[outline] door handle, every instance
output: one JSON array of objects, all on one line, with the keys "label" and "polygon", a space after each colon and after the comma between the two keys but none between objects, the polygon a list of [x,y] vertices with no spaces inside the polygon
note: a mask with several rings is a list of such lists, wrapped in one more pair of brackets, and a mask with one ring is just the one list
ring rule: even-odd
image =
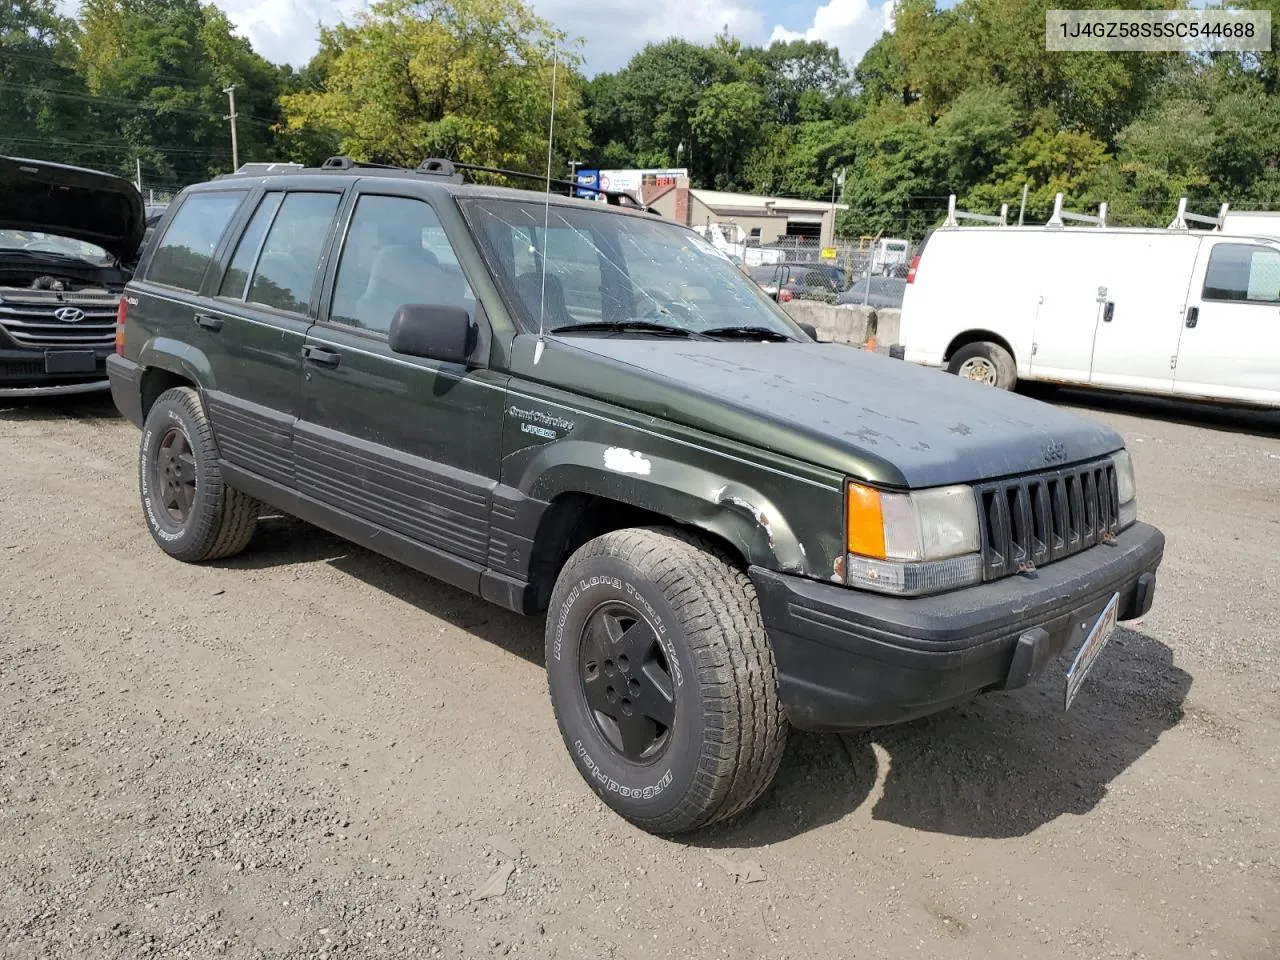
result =
[{"label": "door handle", "polygon": [[198,313],[194,315],[194,322],[199,326],[212,332],[216,332],[220,331],[225,321],[219,317],[207,314]]},{"label": "door handle", "polygon": [[1193,328],[1197,327],[1199,309],[1196,305],[1191,307],[1187,308],[1186,313],[1185,326],[1188,328]]},{"label": "door handle", "polygon": [[336,367],[340,364],[341,356],[337,351],[324,347],[312,345],[305,345],[302,350],[302,355],[305,360],[317,365],[327,367]]},{"label": "door handle", "polygon": [[1115,305],[1114,301],[1107,301],[1104,310],[1103,321],[1108,323],[1112,321],[1114,315]]}]

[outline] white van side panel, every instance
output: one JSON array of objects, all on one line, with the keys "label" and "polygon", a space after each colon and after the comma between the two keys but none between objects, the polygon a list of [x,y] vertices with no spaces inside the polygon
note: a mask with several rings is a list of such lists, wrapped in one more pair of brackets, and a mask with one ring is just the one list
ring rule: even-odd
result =
[{"label": "white van side panel", "polygon": [[[1097,272],[1100,284],[1106,290],[1095,333],[1090,382],[1100,386],[1164,394],[1173,390],[1174,365],[1187,297],[1202,235],[1189,233],[1169,235],[1135,234],[1113,234],[1104,245],[1107,253]],[[1112,304],[1109,322],[1105,305]]]},{"label": "white van side panel", "polygon": [[996,229],[937,230],[928,241],[920,258],[915,281],[906,287],[898,335],[907,361],[933,366],[944,366],[952,344],[962,337],[982,332],[981,339],[999,338],[1010,345],[1021,376],[1029,369],[1032,323],[1035,311],[1034,272],[1026,269],[1026,240]]}]

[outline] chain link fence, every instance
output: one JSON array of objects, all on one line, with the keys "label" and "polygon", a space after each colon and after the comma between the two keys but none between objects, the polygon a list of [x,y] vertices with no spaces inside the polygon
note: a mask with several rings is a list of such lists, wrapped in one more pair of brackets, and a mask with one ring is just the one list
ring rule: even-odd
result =
[{"label": "chain link fence", "polygon": [[817,237],[781,237],[769,243],[748,246],[744,257],[748,274],[768,293],[783,302],[795,299],[838,304],[863,305],[882,308],[899,307],[905,290],[907,272],[918,247],[907,239],[871,236],[854,239],[838,239],[834,246],[824,247]]}]

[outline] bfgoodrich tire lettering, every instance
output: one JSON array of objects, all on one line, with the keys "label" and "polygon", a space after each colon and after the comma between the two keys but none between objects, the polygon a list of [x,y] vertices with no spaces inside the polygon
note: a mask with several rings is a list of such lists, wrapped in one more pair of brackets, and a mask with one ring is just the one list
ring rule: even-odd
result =
[{"label": "bfgoodrich tire lettering", "polygon": [[219,471],[213,434],[196,390],[183,386],[166,391],[155,402],[146,416],[139,455],[139,485],[144,518],[155,542],[169,555],[187,562],[221,559],[239,553],[247,546],[256,528],[259,502],[226,485]]},{"label": "bfgoodrich tire lettering", "polygon": [[[687,831],[733,816],[755,801],[774,778],[785,744],[787,724],[777,697],[775,665],[762,624],[753,586],[745,575],[704,544],[679,529],[647,528],[617,531],[588,542],[569,559],[555,586],[547,618],[546,655],[550,692],[559,727],[576,766],[595,791],[614,811],[655,834]],[[601,637],[614,638],[597,649],[623,651],[631,641],[620,627],[583,633],[594,617],[637,625],[641,635],[654,634],[648,673],[671,695],[670,727],[651,721],[655,736],[649,746],[617,737],[620,726],[599,711],[602,660],[612,659],[612,681],[619,699],[635,691],[637,709],[657,710],[636,664],[603,652],[595,659],[590,649]]]}]

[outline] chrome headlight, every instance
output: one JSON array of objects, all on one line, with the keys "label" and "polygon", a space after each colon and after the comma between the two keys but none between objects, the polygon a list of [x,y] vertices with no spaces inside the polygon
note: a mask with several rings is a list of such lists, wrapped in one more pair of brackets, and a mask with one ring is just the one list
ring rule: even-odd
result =
[{"label": "chrome headlight", "polygon": [[904,596],[933,593],[980,582],[982,574],[981,538],[976,500],[972,488],[963,485],[908,492],[891,492],[850,481],[846,490],[846,585]]},{"label": "chrome headlight", "polygon": [[1119,529],[1123,529],[1137,521],[1136,487],[1134,471],[1131,456],[1125,448],[1112,456],[1117,480],[1118,510]]}]

